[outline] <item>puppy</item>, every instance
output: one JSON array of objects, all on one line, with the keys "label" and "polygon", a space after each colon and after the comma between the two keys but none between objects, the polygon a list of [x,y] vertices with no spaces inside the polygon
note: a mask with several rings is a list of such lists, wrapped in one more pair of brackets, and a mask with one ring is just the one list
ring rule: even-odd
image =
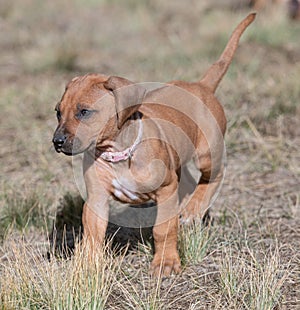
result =
[{"label": "puppy", "polygon": [[[223,109],[214,94],[219,83],[226,72],[237,48],[240,36],[254,19],[256,14],[250,14],[237,26],[219,60],[211,66],[200,81],[193,82],[175,81],[164,84],[153,83],[147,84],[136,84],[124,78],[97,74],[90,74],[74,78],[67,86],[61,100],[56,107],[58,126],[54,134],[53,143],[56,151],[69,155],[84,153],[83,164],[84,178],[87,191],[87,199],[84,205],[83,220],[85,238],[93,248],[102,243],[104,239],[108,221],[108,202],[109,196],[124,203],[139,204],[152,200],[157,204],[156,220],[153,230],[155,253],[150,269],[152,274],[168,276],[173,272],[180,273],[181,265],[177,247],[178,220],[180,212],[183,223],[202,217],[209,206],[222,178],[223,170],[222,159],[224,151],[223,137],[226,129],[226,120]],[[179,205],[178,190],[181,179],[181,168],[192,158],[197,168],[201,173],[201,177],[189,199],[185,201],[184,207]]]}]

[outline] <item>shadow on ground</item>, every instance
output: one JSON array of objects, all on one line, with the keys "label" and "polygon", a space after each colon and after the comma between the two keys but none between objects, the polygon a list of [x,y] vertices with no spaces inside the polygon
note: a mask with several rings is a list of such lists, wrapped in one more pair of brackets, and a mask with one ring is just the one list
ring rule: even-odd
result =
[{"label": "shadow on ground", "polygon": [[[152,229],[156,219],[157,211],[156,205],[152,202],[139,205],[126,205],[114,202],[110,202],[110,207],[109,222],[106,234],[107,239],[112,239],[112,246],[117,249],[127,246],[129,250],[137,247],[139,243],[151,243],[153,249]],[[67,193],[61,198],[52,231],[49,237],[52,248],[58,253],[64,253],[64,255],[68,255],[73,252],[76,243],[80,241],[83,235],[82,214],[84,201],[80,195],[74,195]],[[181,171],[179,191],[179,203],[183,200],[186,195],[190,195],[194,190],[200,178],[200,173],[194,170],[193,175],[186,165]],[[210,222],[210,218],[208,212],[203,219],[204,223]]]},{"label": "shadow on ground", "polygon": [[[112,241],[112,245],[113,249],[121,249],[128,246],[128,250],[136,248],[139,243],[148,243],[152,244],[152,228],[154,224],[156,216],[156,207],[154,203],[149,203],[136,206],[128,206],[116,209],[115,204],[111,209],[108,226],[106,234],[106,238]],[[76,243],[81,241],[83,235],[82,214],[84,201],[80,195],[72,195],[67,192],[61,200],[58,209],[52,231],[49,236],[51,247],[57,254],[63,254],[63,256],[68,256],[72,254],[75,247]],[[132,218],[132,214],[136,208],[143,209],[142,213],[144,213],[147,218],[147,228],[144,224],[146,219],[141,219],[140,226],[137,221],[133,227],[128,227],[119,224],[125,223],[128,219]]]}]

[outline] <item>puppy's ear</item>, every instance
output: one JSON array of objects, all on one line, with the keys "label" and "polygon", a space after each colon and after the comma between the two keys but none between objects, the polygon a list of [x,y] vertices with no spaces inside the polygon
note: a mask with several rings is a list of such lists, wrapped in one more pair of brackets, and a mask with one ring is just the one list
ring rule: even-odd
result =
[{"label": "puppy's ear", "polygon": [[115,98],[116,109],[117,123],[118,128],[120,129],[128,118],[136,112],[139,108],[145,95],[146,91],[140,84],[135,84],[127,79],[115,76],[111,76],[108,80],[103,83],[104,87],[108,90],[112,91]]}]

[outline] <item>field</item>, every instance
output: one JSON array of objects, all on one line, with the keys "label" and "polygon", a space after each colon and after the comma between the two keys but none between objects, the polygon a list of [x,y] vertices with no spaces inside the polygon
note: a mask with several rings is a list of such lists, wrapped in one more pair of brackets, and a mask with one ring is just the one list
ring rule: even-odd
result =
[{"label": "field", "polygon": [[[285,9],[279,6],[269,7],[258,15],[243,37],[230,69],[216,92],[223,105],[229,122],[226,136],[227,156],[227,171],[222,189],[210,212],[213,222],[208,225],[198,225],[181,228],[179,248],[183,265],[183,273],[164,279],[152,279],[147,272],[152,257],[150,228],[142,230],[109,226],[109,236],[115,236],[91,263],[88,259],[87,251],[78,245],[74,253],[69,252],[81,235],[81,221],[82,201],[73,177],[72,159],[55,152],[51,142],[56,123],[54,108],[62,95],[66,83],[75,76],[91,72],[123,76],[135,81],[167,81],[175,79],[196,80],[218,58],[231,32],[240,20],[249,13],[249,8],[240,1],[158,1],[78,0],[74,1],[0,0],[0,105],[1,111],[0,178],[0,309],[267,309],[299,309],[300,305],[300,151],[300,24],[288,20]],[[128,244],[128,251],[118,250],[115,244]]]}]

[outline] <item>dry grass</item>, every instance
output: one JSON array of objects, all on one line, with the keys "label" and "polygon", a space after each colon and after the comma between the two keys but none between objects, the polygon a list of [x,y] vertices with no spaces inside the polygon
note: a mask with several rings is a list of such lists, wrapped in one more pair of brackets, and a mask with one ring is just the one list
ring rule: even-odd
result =
[{"label": "dry grass", "polygon": [[50,261],[45,260],[44,251],[37,251],[29,245],[11,243],[11,257],[7,261],[5,265],[6,269],[2,276],[2,287],[1,294],[2,308],[8,309],[104,309],[108,298],[113,288],[111,284],[115,282],[118,277],[122,260],[120,256],[114,259],[108,248],[100,249],[91,256],[87,248],[78,248],[75,253],[69,260],[59,259],[52,255],[50,257]]},{"label": "dry grass", "polygon": [[[78,247],[73,255],[68,259],[63,259],[54,255],[52,250],[47,242],[40,245],[38,249],[26,241],[16,244],[14,240],[9,241],[9,253],[2,264],[6,268],[2,270],[1,300],[3,309],[122,309],[180,309],[185,305],[192,309],[198,309],[208,307],[236,309],[274,309],[282,300],[281,290],[290,274],[290,264],[280,261],[281,254],[278,246],[262,250],[249,248],[247,236],[239,238],[231,236],[224,236],[224,241],[215,239],[210,245],[210,251],[203,255],[200,263],[198,258],[192,255],[199,249],[198,245],[194,248],[190,245],[183,257],[191,257],[189,265],[186,265],[182,275],[165,279],[152,279],[147,273],[147,269],[151,256],[150,246],[144,246],[126,256],[112,252],[110,241],[91,258],[88,251],[84,246]],[[207,240],[206,232],[202,232],[198,242],[205,244]],[[47,251],[51,253],[48,260],[44,257]]]},{"label": "dry grass", "polygon": [[[300,111],[299,107],[300,89],[300,25],[289,21],[281,9],[262,12],[243,38],[234,61],[217,94],[224,106],[228,121],[226,140],[228,163],[226,178],[219,197],[210,212],[215,222],[209,226],[181,227],[179,249],[184,268],[182,274],[166,279],[153,280],[147,272],[152,256],[150,232],[111,226],[109,232],[122,244],[131,243],[127,256],[121,251],[114,253],[109,244],[99,252],[95,260],[88,261],[87,251],[82,247],[77,247],[74,253],[62,256],[51,254],[56,240],[58,250],[66,251],[64,242],[72,248],[80,236],[82,200],[76,196],[77,188],[73,178],[71,159],[56,154],[51,145],[51,137],[56,124],[54,108],[62,93],[66,82],[76,75],[88,72],[99,72],[124,76],[136,81],[165,81],[175,79],[197,80],[203,71],[217,58],[234,26],[248,11],[239,1],[171,1],[74,1],[58,1],[19,0],[11,2],[0,1],[0,107],[2,113],[0,151],[0,238],[0,299],[1,309],[298,309],[300,304],[300,228],[299,212],[300,163]],[[57,229],[57,238],[48,238],[55,221]]]},{"label": "dry grass", "polygon": [[280,292],[289,274],[285,270],[281,270],[282,266],[281,265],[278,249],[275,249],[274,254],[270,251],[264,253],[262,258],[258,259],[254,250],[248,248],[247,251],[235,257],[226,249],[224,252],[224,256],[219,263],[222,267],[220,274],[221,285],[228,308],[237,309],[242,306],[249,309],[274,309],[279,303],[281,296]]}]

